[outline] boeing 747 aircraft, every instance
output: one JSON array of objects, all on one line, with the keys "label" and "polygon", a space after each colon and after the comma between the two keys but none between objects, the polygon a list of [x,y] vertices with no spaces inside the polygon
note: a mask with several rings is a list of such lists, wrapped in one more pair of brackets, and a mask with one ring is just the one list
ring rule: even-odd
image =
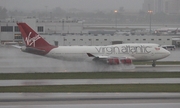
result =
[{"label": "boeing 747 aircraft", "polygon": [[131,64],[132,64],[132,61],[153,61],[151,66],[155,67],[156,66],[155,61],[156,63],[156,60],[162,59],[170,55],[170,52],[161,47],[157,44],[149,44],[145,43],[137,44],[121,44],[105,46],[58,46],[58,47],[51,45],[46,41],[37,33],[25,23],[17,23],[21,33],[26,45],[25,47],[21,47],[21,50],[25,52],[51,57],[66,60],[76,60],[81,61],[79,60],[84,60],[84,61],[89,59],[94,61],[97,63],[104,63],[110,65]]}]

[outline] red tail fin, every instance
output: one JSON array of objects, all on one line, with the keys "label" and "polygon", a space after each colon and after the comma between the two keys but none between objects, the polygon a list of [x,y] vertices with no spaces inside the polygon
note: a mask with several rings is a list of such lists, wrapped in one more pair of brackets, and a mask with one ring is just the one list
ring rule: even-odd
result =
[{"label": "red tail fin", "polygon": [[23,38],[26,44],[26,47],[30,47],[35,49],[42,50],[46,52],[48,52],[52,49],[56,47],[51,45],[46,41],[38,34],[31,28],[25,23],[17,23],[17,24],[19,28]]}]

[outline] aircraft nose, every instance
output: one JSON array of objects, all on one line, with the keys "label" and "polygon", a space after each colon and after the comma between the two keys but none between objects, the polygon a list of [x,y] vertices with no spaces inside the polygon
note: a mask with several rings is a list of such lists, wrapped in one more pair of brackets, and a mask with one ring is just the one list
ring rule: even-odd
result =
[{"label": "aircraft nose", "polygon": [[166,56],[169,56],[171,54],[170,51],[166,50]]}]

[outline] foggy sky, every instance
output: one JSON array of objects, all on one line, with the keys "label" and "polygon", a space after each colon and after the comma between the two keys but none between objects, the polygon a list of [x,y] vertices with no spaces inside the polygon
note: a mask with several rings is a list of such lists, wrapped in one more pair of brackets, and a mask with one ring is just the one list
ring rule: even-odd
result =
[{"label": "foggy sky", "polygon": [[142,7],[143,0],[0,0],[0,6],[5,7],[8,9],[15,9],[32,10],[37,10],[35,9],[42,10],[46,10],[48,11],[56,7],[60,7],[64,9],[68,9],[75,8],[87,11],[100,10],[107,10],[112,9],[110,10],[119,9],[119,7],[124,7],[124,9],[129,10],[140,10]]}]

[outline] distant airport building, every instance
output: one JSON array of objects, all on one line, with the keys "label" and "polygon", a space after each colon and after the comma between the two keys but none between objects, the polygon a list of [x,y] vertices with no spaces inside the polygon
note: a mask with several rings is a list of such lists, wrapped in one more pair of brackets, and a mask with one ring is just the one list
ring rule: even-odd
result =
[{"label": "distant airport building", "polygon": [[[151,36],[143,35],[145,36],[127,35],[124,36],[120,34],[112,34],[116,32],[111,29],[109,31],[105,31],[101,30],[97,32],[98,28],[97,30],[90,27],[89,29],[85,29],[84,25],[83,27],[84,21],[75,20],[71,19],[62,19],[58,21],[48,21],[40,20],[33,18],[26,18],[19,22],[25,22],[36,31],[46,40],[52,44],[57,45],[63,45],[67,46],[76,45],[108,45],[112,44],[133,43],[156,43],[162,45],[171,45],[172,43],[172,37],[170,36]],[[18,27],[16,23],[19,21],[12,20],[8,21],[0,21],[0,40],[2,43],[5,42],[21,42],[23,41]]]},{"label": "distant airport building", "polygon": [[59,46],[72,46],[76,45],[83,46],[89,46],[98,45],[96,46],[105,45],[119,44],[128,43],[156,43],[162,45],[172,45],[172,37],[168,36],[125,36],[113,35],[115,36],[107,35],[100,35],[96,36],[92,35],[85,36],[87,35],[79,36],[61,36],[53,35],[49,36],[47,35],[43,35],[41,36],[49,42],[50,43]]},{"label": "distant airport building", "polygon": [[16,23],[19,22],[25,22],[36,31],[41,34],[50,34],[48,35],[55,34],[67,34],[67,33],[71,34],[82,33],[83,25],[83,21],[76,20],[70,19],[64,19],[51,21],[41,20],[33,18],[26,18],[20,21],[10,20],[0,21],[0,40],[3,41],[22,41],[22,38],[18,27]]},{"label": "distant airport building", "polygon": [[165,5],[165,13],[172,14],[179,14],[180,12],[180,0],[166,0]]},{"label": "distant airport building", "polygon": [[143,7],[143,9],[142,10],[146,12],[149,12],[147,11],[152,10],[154,14],[155,13],[162,12],[164,11],[164,2],[165,4],[164,0],[144,0]]},{"label": "distant airport building", "polygon": [[156,13],[163,12],[169,14],[176,14],[180,13],[180,5],[179,7],[180,3],[180,0],[144,0],[144,2],[142,8],[143,11],[148,12],[148,10],[152,10],[154,12],[152,13]]}]

